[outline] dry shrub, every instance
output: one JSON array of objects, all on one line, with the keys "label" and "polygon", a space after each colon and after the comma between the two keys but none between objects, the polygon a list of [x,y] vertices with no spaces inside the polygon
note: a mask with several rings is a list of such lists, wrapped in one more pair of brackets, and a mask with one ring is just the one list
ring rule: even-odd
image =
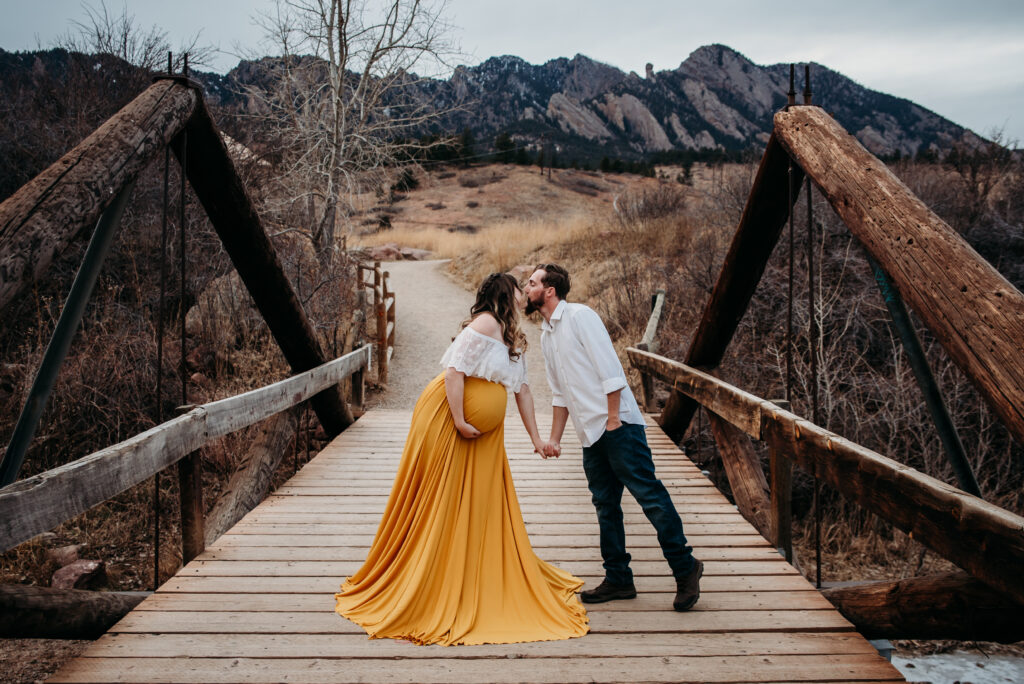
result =
[{"label": "dry shrub", "polygon": [[615,200],[615,206],[620,225],[627,230],[642,230],[648,222],[667,217],[673,217],[681,213],[686,207],[686,195],[678,186],[666,183],[660,183],[652,187],[645,187],[641,190],[623,193]]},{"label": "dry shrub", "polygon": [[459,175],[458,180],[459,185],[466,188],[477,188],[503,180],[508,177],[492,168],[490,169],[483,169],[464,173]]}]

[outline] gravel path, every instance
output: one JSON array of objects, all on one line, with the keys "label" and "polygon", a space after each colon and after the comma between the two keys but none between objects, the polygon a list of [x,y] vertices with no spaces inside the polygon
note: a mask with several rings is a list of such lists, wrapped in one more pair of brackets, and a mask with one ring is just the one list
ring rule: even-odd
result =
[{"label": "gravel path", "polygon": [[[385,263],[384,269],[390,273],[390,286],[396,295],[396,310],[395,347],[390,369],[387,389],[371,399],[371,405],[383,408],[412,409],[422,389],[440,371],[439,360],[467,317],[474,298],[475,284],[472,291],[460,286],[443,271],[447,261],[402,261]],[[540,351],[540,328],[538,323],[528,320],[523,323],[529,342],[527,358],[531,389],[534,395],[538,413],[543,420],[550,413],[550,393],[544,374],[543,360]],[[514,398],[509,394],[510,411],[515,412]]]}]

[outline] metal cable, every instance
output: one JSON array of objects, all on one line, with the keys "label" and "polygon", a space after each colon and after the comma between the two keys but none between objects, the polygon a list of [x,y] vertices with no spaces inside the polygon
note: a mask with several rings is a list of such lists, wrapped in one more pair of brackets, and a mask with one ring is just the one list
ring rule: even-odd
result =
[{"label": "metal cable", "polygon": [[[807,214],[808,305],[809,309],[809,319],[810,397],[812,422],[816,425],[820,425],[819,398],[818,357],[820,342],[816,306],[814,251],[814,228],[812,186],[810,176],[806,180]],[[821,521],[820,498],[820,481],[815,473],[813,502],[814,516],[814,530],[816,561],[816,587],[821,589],[821,542],[820,535]]]},{"label": "metal cable", "polygon": [[789,214],[788,239],[789,243],[788,262],[787,326],[786,343],[785,350],[786,372],[785,397],[787,401],[792,401],[793,367],[792,353],[793,349],[793,308],[794,286],[794,260],[795,256],[794,241],[793,172],[793,163],[791,157],[788,163],[788,190]]},{"label": "metal cable", "polygon": [[[167,266],[169,174],[170,148],[165,146],[163,182],[160,263],[158,311],[157,316],[157,355],[156,378],[156,422],[159,426],[163,421],[162,372]],[[159,585],[160,527],[160,474],[158,470],[154,475],[153,505],[154,527],[154,549],[153,588],[155,592]],[[172,69],[172,53],[168,52],[168,74]]]}]

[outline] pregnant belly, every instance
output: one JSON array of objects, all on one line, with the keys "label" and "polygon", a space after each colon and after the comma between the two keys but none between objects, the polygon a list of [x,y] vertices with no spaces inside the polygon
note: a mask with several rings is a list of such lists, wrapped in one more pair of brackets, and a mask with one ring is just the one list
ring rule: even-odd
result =
[{"label": "pregnant belly", "polygon": [[465,420],[482,432],[490,432],[502,424],[506,410],[507,394],[504,385],[473,377],[466,377],[463,403]]}]

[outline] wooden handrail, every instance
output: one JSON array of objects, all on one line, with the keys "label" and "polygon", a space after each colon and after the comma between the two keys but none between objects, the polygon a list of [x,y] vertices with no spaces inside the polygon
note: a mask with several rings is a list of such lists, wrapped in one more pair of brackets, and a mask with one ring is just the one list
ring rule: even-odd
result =
[{"label": "wooden handrail", "polygon": [[[378,381],[383,384],[387,382],[390,360],[393,354],[395,339],[395,293],[390,289],[389,272],[383,270],[380,261],[375,261],[372,266],[365,264],[357,264],[358,284],[359,289],[370,290],[373,294],[372,305],[376,320],[375,338]],[[373,273],[372,283],[363,279],[363,272]]]},{"label": "wooden handrail", "polygon": [[70,463],[12,484],[0,490],[0,550],[5,551],[71,518],[143,481],[216,438],[258,422],[309,399],[367,367],[370,361],[370,346],[366,346],[310,370],[261,388],[196,407],[187,413],[119,443],[88,455]]},{"label": "wooden handrail", "polygon": [[1019,569],[1024,566],[1024,518],[848,440],[775,405],[683,363],[630,347],[626,352],[634,367],[668,384],[740,430],[789,456],[792,460],[853,501],[886,520],[938,554],[958,565],[976,578],[1024,606],[1024,580]]}]

